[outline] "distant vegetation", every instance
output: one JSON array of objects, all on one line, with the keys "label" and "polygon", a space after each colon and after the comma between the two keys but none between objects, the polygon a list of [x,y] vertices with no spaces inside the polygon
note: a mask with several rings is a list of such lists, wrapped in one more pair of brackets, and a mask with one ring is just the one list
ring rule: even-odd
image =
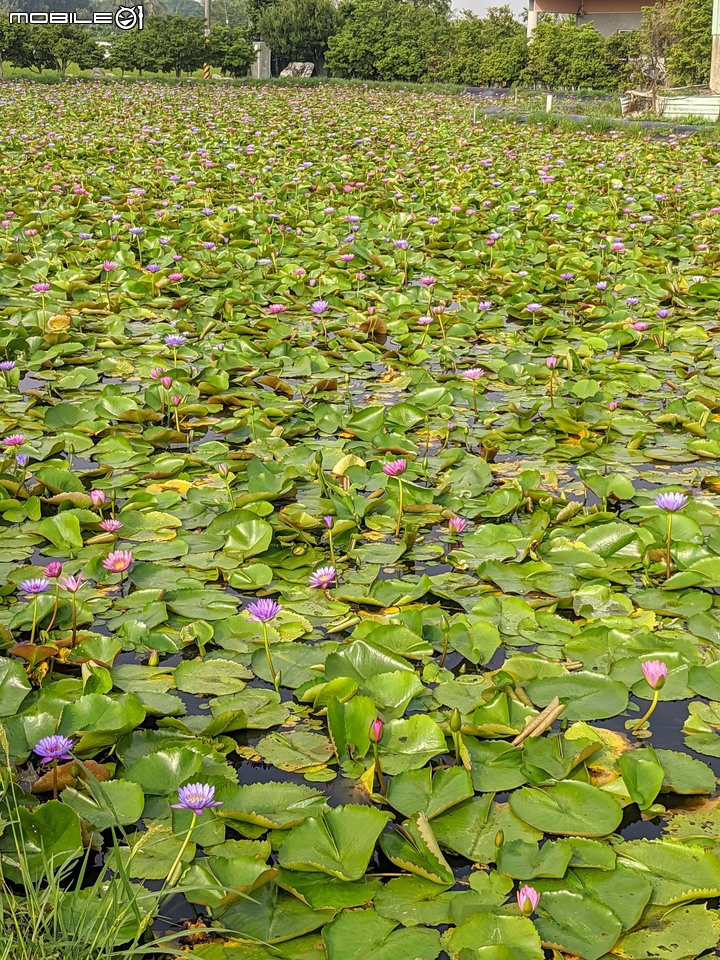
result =
[{"label": "distant vegetation", "polygon": [[[453,83],[498,87],[530,85],[558,88],[612,90],[632,84],[648,86],[659,82],[694,85],[708,82],[713,0],[673,0],[645,10],[640,30],[604,38],[591,24],[577,28],[571,18],[549,18],[540,22],[532,41],[528,41],[525,25],[515,18],[509,6],[492,7],[485,16],[450,14],[450,0],[316,0],[215,0],[210,46],[204,45],[202,5],[194,0],[153,0],[145,5],[145,30],[121,34],[110,28],[42,27],[0,23],[0,55],[12,65],[39,71],[53,69],[63,76],[71,62],[83,70],[99,65],[140,73],[191,74],[205,60],[228,76],[245,76],[253,57],[251,41],[262,37],[272,50],[276,67],[291,61],[309,61],[332,76],[366,80]],[[94,41],[100,36],[113,42],[109,61]],[[60,0],[52,9],[63,9],[71,0]]]}]

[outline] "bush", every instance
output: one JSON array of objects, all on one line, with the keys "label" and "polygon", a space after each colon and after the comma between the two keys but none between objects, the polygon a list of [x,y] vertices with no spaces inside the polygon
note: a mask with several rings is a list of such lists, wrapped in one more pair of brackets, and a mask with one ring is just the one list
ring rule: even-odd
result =
[{"label": "bush", "polygon": [[626,66],[612,44],[591,25],[577,27],[571,22],[557,23],[543,20],[538,26],[533,39],[528,48],[528,61],[522,78],[527,82],[539,83],[551,88],[592,88],[600,90],[616,89],[625,82],[627,74]]},{"label": "bush", "polygon": [[333,74],[370,80],[404,80],[413,82],[444,79],[451,35],[451,29],[446,14],[427,4],[420,2],[416,4],[399,0],[345,0],[339,9],[342,24],[339,31],[329,39],[326,65]]}]

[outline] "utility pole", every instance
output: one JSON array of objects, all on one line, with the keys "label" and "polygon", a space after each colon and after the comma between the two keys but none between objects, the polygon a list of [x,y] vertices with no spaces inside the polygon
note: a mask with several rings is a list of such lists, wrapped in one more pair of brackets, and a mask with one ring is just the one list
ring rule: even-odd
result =
[{"label": "utility pole", "polygon": [[713,5],[712,34],[712,53],[710,77],[710,87],[712,93],[720,93],[720,0],[714,0]]},{"label": "utility pole", "polygon": [[[206,48],[209,43],[211,22],[211,0],[204,0],[205,34],[205,40]],[[210,76],[210,66],[206,61],[203,65],[203,80],[209,80]]]}]

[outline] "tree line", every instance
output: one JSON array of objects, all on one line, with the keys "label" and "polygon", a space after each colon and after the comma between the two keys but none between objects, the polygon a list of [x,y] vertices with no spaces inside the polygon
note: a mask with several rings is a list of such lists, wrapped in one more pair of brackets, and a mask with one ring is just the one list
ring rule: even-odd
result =
[{"label": "tree line", "polygon": [[[254,58],[251,40],[263,38],[280,61],[311,61],[332,75],[366,80],[456,83],[483,86],[539,85],[554,88],[589,88],[611,90],[642,81],[649,64],[664,63],[668,82],[676,84],[702,84],[708,81],[711,38],[712,0],[660,0],[654,8],[646,8],[640,30],[604,38],[591,24],[577,28],[573,20],[551,17],[541,21],[531,42],[508,6],[491,8],[485,16],[450,14],[450,0],[265,0],[247,0],[243,12],[233,14],[234,26],[213,25],[208,45],[203,34],[202,5],[196,3],[197,15],[148,16],[143,31],[109,32],[109,58],[88,28],[0,24],[0,55],[5,62],[39,71],[48,68],[64,74],[71,62],[85,70],[100,65],[126,71],[170,73],[177,76],[194,71],[205,61],[228,76],[245,76]],[[175,7],[182,1],[184,15],[195,0],[170,0]]]}]

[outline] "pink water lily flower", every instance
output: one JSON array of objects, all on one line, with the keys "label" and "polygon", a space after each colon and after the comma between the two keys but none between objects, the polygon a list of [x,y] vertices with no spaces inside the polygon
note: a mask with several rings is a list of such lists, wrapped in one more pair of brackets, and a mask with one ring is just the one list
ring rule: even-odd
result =
[{"label": "pink water lily flower", "polygon": [[407,462],[405,458],[400,458],[383,465],[382,470],[387,476],[395,477],[404,473],[407,467]]},{"label": "pink water lily flower", "polygon": [[103,567],[110,572],[119,573],[126,572],[130,567],[132,563],[132,555],[130,551],[124,550],[117,550],[109,553],[107,557],[102,562]]},{"label": "pink water lily flower", "polygon": [[641,666],[642,672],[645,679],[648,684],[653,690],[660,690],[664,685],[668,675],[668,667],[664,662],[656,660],[644,661]]}]

